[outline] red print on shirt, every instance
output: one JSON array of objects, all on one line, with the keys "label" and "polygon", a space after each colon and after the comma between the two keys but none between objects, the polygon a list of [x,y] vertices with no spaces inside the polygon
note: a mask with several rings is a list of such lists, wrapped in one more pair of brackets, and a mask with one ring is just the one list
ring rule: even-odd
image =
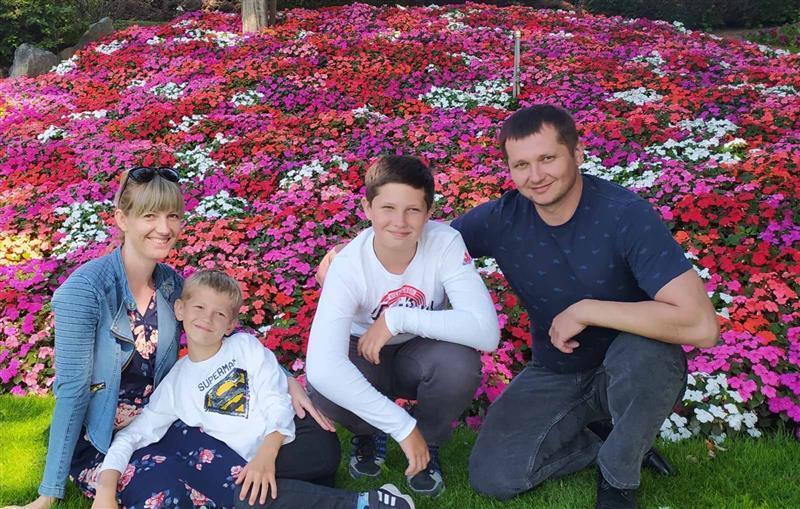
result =
[{"label": "red print on shirt", "polygon": [[388,292],[383,296],[378,304],[371,314],[373,320],[377,320],[386,308],[393,307],[426,308],[426,299],[425,295],[421,290],[409,285],[404,285],[399,288]]}]

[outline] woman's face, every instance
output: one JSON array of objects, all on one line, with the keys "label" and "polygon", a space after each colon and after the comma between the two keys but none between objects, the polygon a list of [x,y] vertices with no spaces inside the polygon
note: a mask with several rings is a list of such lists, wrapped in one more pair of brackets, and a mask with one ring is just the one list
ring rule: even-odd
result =
[{"label": "woman's face", "polygon": [[115,218],[118,226],[124,233],[124,244],[129,253],[150,260],[158,261],[167,257],[182,229],[183,224],[182,215],[174,211],[149,212],[138,216],[125,214],[118,208],[115,213]]}]

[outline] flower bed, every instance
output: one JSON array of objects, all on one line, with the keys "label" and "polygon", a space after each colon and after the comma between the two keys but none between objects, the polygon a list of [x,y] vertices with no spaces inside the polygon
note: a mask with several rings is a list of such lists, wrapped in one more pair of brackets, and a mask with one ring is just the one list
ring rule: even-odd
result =
[{"label": "flower bed", "polygon": [[[690,368],[706,388],[725,379],[725,404],[736,405],[740,415],[753,410],[763,426],[776,418],[800,423],[800,305],[797,298],[800,255],[800,204],[797,196],[800,159],[800,57],[751,43],[719,39],[663,22],[589,16],[577,19],[571,13],[467,4],[459,7],[377,8],[356,4],[340,8],[290,11],[286,23],[256,35],[241,36],[238,16],[190,13],[166,25],[129,28],[91,45],[41,78],[0,81],[0,392],[45,393],[52,382],[52,317],[48,303],[52,290],[78,265],[107,251],[114,233],[110,205],[119,172],[135,165],[173,165],[182,174],[188,202],[187,228],[170,263],[183,272],[206,266],[223,267],[242,282],[246,296],[241,323],[255,330],[286,364],[302,370],[302,356],[319,291],[312,278],[315,265],[327,249],[367,224],[359,208],[364,169],[372,156],[392,151],[422,155],[437,171],[436,217],[448,218],[511,187],[494,141],[500,122],[517,106],[550,101],[574,111],[587,146],[586,170],[631,187],[654,202],[702,276],[723,322],[722,345],[708,351],[690,351]],[[486,404],[498,396],[528,354],[529,319],[490,259],[479,263],[501,313],[503,341],[497,353],[484,355],[484,376],[469,423],[478,424]],[[685,417],[702,419],[696,427],[717,436],[745,418],[715,415],[713,394],[696,390],[686,401]],[[513,56],[510,34],[521,29],[523,42],[520,98],[510,96]]]}]

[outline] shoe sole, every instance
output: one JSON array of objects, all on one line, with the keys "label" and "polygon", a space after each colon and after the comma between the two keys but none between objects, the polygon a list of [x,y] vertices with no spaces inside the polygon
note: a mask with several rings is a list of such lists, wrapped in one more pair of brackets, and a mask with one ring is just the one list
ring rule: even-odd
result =
[{"label": "shoe sole", "polygon": [[446,489],[446,486],[442,483],[440,489],[427,491],[425,490],[417,490],[412,487],[409,482],[409,478],[407,476],[406,481],[406,485],[410,491],[417,495],[424,496],[432,499],[436,499],[442,495]]},{"label": "shoe sole", "polygon": [[385,484],[380,488],[388,492],[393,495],[406,501],[409,505],[411,509],[416,509],[414,502],[411,496],[402,493],[395,485],[391,484]]},{"label": "shoe sole", "polygon": [[366,473],[355,470],[352,466],[348,466],[348,472],[352,479],[372,478],[373,479],[377,478],[381,476],[381,472],[380,469],[377,473],[373,474]]}]

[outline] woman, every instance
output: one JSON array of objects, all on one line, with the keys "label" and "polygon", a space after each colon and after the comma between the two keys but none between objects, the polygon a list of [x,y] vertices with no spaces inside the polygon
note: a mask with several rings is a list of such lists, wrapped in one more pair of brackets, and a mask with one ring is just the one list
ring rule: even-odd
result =
[{"label": "woman", "polygon": [[[51,427],[44,475],[39,488],[40,497],[25,507],[32,509],[48,508],[64,495],[68,475],[88,497],[93,497],[96,473],[115,431],[127,425],[146,403],[153,389],[176,362],[180,329],[173,312],[174,303],[181,293],[183,279],[171,267],[159,262],[169,254],[182,230],[184,203],[177,172],[170,168],[139,168],[124,172],[116,197],[114,218],[123,236],[122,245],[109,254],[80,266],[57,290],[52,300],[55,322],[56,402]],[[298,417],[304,417],[307,410],[320,425],[309,419],[296,419],[297,440],[282,450],[276,464],[279,476],[331,485],[339,460],[339,444],[333,431],[333,425],[314,408],[297,380],[290,378],[289,389]],[[190,456],[202,450],[206,435],[177,422],[160,442],[142,450],[130,461],[138,467],[128,477],[120,494],[124,506],[127,492],[146,489],[157,493],[157,479],[170,474],[158,470],[159,458],[177,454]],[[200,456],[197,461],[200,468],[209,460]],[[235,453],[217,448],[218,455]]]}]

